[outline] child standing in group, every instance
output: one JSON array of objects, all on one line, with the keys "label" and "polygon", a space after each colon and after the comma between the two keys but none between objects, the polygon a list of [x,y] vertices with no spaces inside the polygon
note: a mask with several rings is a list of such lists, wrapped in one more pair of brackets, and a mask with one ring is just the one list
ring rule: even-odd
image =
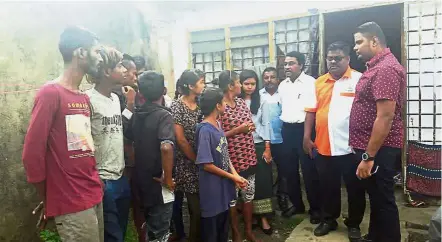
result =
[{"label": "child standing in group", "polygon": [[218,242],[228,242],[229,214],[229,209],[230,203],[236,199],[235,184],[240,187],[245,187],[247,184],[247,180],[238,175],[230,161],[227,148],[227,141],[223,131],[218,121],[219,116],[224,112],[225,106],[223,102],[223,93],[220,89],[212,88],[207,88],[202,94],[200,102],[200,109],[205,118],[201,123],[197,125],[196,134],[196,140],[198,149],[196,162],[199,166],[199,173],[200,199],[202,234],[203,241]]},{"label": "child standing in group", "polygon": [[170,110],[163,106],[164,96],[166,90],[164,86],[164,76],[159,73],[151,71],[147,71],[138,77],[138,84],[139,90],[146,102],[136,110],[127,127],[124,131],[124,135],[130,140],[134,141],[135,160],[135,164],[133,177],[136,189],[135,193],[140,197],[145,217],[147,234],[150,242],[167,242],[169,238],[169,230],[172,214],[174,195],[173,197],[174,183],[172,177],[172,172],[174,160],[174,156],[175,136],[173,127],[174,123]]}]

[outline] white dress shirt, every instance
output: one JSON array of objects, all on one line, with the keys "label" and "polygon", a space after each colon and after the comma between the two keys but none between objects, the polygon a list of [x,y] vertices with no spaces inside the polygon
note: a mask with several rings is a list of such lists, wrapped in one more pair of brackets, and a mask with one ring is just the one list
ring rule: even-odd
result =
[{"label": "white dress shirt", "polygon": [[304,123],[306,115],[305,108],[311,106],[311,103],[315,101],[315,78],[312,77],[302,72],[298,78],[293,82],[288,78],[281,82],[278,89],[279,94],[281,99],[282,109],[281,120],[286,123]]}]

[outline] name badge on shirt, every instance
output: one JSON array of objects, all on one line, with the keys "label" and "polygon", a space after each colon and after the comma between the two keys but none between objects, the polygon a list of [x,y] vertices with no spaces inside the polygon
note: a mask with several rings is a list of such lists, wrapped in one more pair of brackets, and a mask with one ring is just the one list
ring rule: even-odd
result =
[{"label": "name badge on shirt", "polygon": [[344,90],[344,91],[340,93],[340,96],[349,97],[355,97],[355,87],[352,85],[348,85]]}]

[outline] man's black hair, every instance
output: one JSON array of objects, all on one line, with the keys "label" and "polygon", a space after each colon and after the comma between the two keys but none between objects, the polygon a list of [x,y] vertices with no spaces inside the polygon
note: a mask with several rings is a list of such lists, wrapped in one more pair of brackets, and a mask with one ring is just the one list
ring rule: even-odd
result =
[{"label": "man's black hair", "polygon": [[158,73],[154,71],[144,71],[138,78],[138,87],[140,92],[145,98],[151,102],[159,100],[163,95],[164,93],[164,76],[160,73]]},{"label": "man's black hair", "polygon": [[133,59],[137,69],[137,71],[139,71],[144,68],[146,68],[146,62],[144,57],[142,56],[134,56]]},{"label": "man's black hair", "polygon": [[276,79],[278,79],[278,72],[276,68],[274,67],[267,67],[267,69],[266,67],[262,73],[262,77],[264,77],[264,73],[269,72],[274,72],[276,76]]},{"label": "man's black hair", "polygon": [[204,116],[207,116],[211,114],[215,109],[217,104],[222,104],[223,96],[223,92],[220,88],[207,87],[203,92],[200,97],[200,103],[199,103],[201,111]]},{"label": "man's black hair", "polygon": [[378,38],[380,43],[382,46],[386,46],[387,44],[386,38],[383,31],[379,25],[377,23],[373,22],[367,22],[357,27],[355,33],[360,33],[364,36],[370,38],[376,37]]},{"label": "man's black hair", "polygon": [[327,49],[327,54],[330,51],[335,51],[339,50],[343,52],[345,56],[349,56],[350,54],[350,45],[343,41],[337,41],[329,45]]},{"label": "man's black hair", "polygon": [[60,37],[59,43],[58,47],[61,54],[65,63],[70,63],[73,57],[73,53],[76,49],[81,48],[88,50],[97,43],[98,37],[93,33],[86,29],[76,26],[70,26],[65,28]]},{"label": "man's black hair", "polygon": [[122,65],[128,70],[131,65],[132,62],[133,64],[133,65],[136,69],[136,66],[135,61],[133,57],[127,54],[123,54]]},{"label": "man's black hair", "polygon": [[305,55],[300,52],[296,51],[293,51],[288,53],[287,52],[286,57],[292,57],[296,58],[299,65],[302,65],[303,68],[302,69],[305,67]]}]

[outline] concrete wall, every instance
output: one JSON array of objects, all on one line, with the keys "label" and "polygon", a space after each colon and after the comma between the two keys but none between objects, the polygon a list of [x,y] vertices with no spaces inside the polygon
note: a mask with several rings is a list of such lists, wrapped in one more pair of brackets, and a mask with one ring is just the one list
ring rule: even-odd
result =
[{"label": "concrete wall", "polygon": [[47,81],[59,75],[62,69],[62,59],[57,49],[58,38],[64,27],[70,24],[81,25],[95,32],[101,39],[103,43],[116,47],[122,51],[136,55],[141,54],[148,58],[149,65],[154,69],[162,71],[169,82],[173,74],[172,61],[170,55],[170,46],[167,31],[169,23],[162,23],[161,28],[163,34],[157,38],[152,32],[160,33],[156,25],[156,20],[145,14],[142,8],[132,6],[128,3],[87,4],[83,3],[0,3],[0,10],[0,159],[0,241],[37,241],[35,226],[36,219],[31,215],[31,211],[39,201],[33,188],[26,181],[21,160],[22,146],[28,123],[33,100],[36,89]]}]

